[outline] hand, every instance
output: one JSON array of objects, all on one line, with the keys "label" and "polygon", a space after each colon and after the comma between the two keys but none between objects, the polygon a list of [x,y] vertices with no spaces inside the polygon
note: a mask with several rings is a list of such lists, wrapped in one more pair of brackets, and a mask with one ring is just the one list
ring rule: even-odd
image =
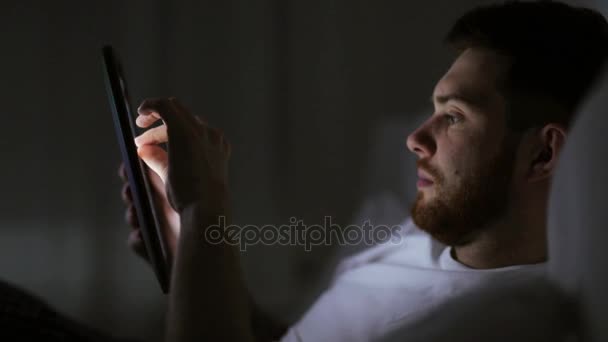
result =
[{"label": "hand", "polygon": [[[181,213],[185,208],[191,205],[197,205],[209,214],[216,215],[228,215],[227,167],[231,150],[230,145],[220,130],[210,127],[203,121],[194,116],[174,98],[162,98],[144,100],[138,109],[139,116],[136,121],[137,125],[146,128],[162,118],[163,124],[157,127],[151,128],[135,139],[139,155],[154,172],[158,175],[165,185],[168,202],[177,213]],[[158,145],[167,142],[167,152]]]},{"label": "hand", "polygon": [[[167,318],[167,341],[219,340],[224,341],[253,341],[251,329],[251,317],[237,248],[229,244],[206,244],[200,237],[200,231],[216,223],[218,216],[229,216],[228,197],[227,166],[230,154],[230,146],[219,130],[211,128],[204,122],[194,116],[173,98],[145,100],[138,109],[137,125],[149,129],[135,139],[139,155],[164,181],[168,200],[175,211],[180,214],[181,230],[173,266]],[[163,125],[149,128],[154,123],[162,119]],[[166,153],[158,144],[167,142]]]},{"label": "hand", "polygon": [[[153,170],[149,170],[148,174],[154,194],[154,200],[160,210],[159,214],[164,236],[167,240],[171,254],[175,256],[177,240],[179,236],[180,226],[180,217],[173,209],[168,202],[164,184],[159,176]],[[132,196],[126,173],[124,164],[121,163],[118,173],[123,181],[122,194],[123,201],[127,207],[125,217],[127,223],[131,226],[132,230],[128,237],[127,242],[129,246],[136,254],[149,261],[145,248],[136,212],[132,200]]]}]

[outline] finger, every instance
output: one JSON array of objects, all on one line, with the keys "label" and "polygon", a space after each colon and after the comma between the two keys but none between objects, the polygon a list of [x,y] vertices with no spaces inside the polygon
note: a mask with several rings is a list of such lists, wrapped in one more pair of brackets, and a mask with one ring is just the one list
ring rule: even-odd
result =
[{"label": "finger", "polygon": [[144,245],[143,239],[141,235],[141,232],[138,228],[137,230],[133,230],[129,235],[127,239],[127,244],[136,254],[145,259],[148,260],[147,252],[145,248],[145,243]]},{"label": "finger", "polygon": [[148,172],[148,176],[154,192],[159,198],[159,200],[166,200],[167,198],[166,189],[165,185],[163,181],[157,173],[151,169],[149,169]]},{"label": "finger", "polygon": [[163,143],[168,141],[167,128],[165,124],[160,126],[149,129],[140,135],[135,138],[135,143],[137,147],[148,144],[156,144]]},{"label": "finger", "polygon": [[165,102],[169,101],[165,98],[160,97],[156,98],[147,98],[142,101],[138,107],[137,111],[139,115],[148,115],[152,112],[159,112],[159,105],[160,105]]},{"label": "finger", "polygon": [[[186,109],[178,103],[176,99],[172,97],[173,98],[153,98],[144,100],[137,109],[140,116],[153,116],[157,115],[165,121],[184,120],[188,120],[184,114],[188,113],[187,109]],[[151,119],[140,119],[140,121],[153,120]]]},{"label": "finger", "polygon": [[137,110],[139,115],[137,119],[136,118],[136,123],[147,124],[154,122],[160,117],[163,121],[167,122],[166,116],[175,116],[173,106],[168,99],[164,98],[150,98],[144,100],[140,105]]},{"label": "finger", "polygon": [[139,228],[139,224],[137,215],[135,209],[133,205],[130,205],[127,210],[125,214],[125,219],[128,225],[134,229],[135,229]]},{"label": "finger", "polygon": [[136,125],[142,128],[146,128],[153,124],[157,121],[161,119],[160,115],[156,112],[151,111],[146,115],[139,115],[136,119]]},{"label": "finger", "polygon": [[147,166],[159,176],[163,183],[166,183],[167,175],[169,164],[168,156],[166,151],[160,147],[155,145],[144,145],[139,147],[137,151],[139,156],[140,156]]},{"label": "finger", "polygon": [[167,136],[172,140],[168,147],[171,149],[171,145],[175,145],[176,151],[186,147],[189,141],[192,141],[196,135],[197,123],[196,119],[174,98],[155,98],[144,100],[138,108],[139,115],[149,115],[154,112],[158,113],[167,126]]},{"label": "finger", "polygon": [[137,110],[138,114],[141,116],[147,116],[151,115],[154,116],[153,113],[161,117],[160,112],[166,111],[169,103],[168,99],[164,98],[149,98],[142,101]]},{"label": "finger", "polygon": [[124,181],[127,181],[127,177],[126,170],[124,163],[120,163],[118,170],[118,174],[120,178]]},{"label": "finger", "polygon": [[183,116],[183,119],[187,121],[190,125],[194,126],[197,122],[201,122],[206,123],[206,121],[201,119],[194,115],[190,113],[190,111],[178,101],[176,97],[169,97],[168,99],[171,104],[176,111]]},{"label": "finger", "polygon": [[132,202],[132,195],[130,187],[131,186],[127,183],[123,185],[121,193],[121,197],[124,203],[131,204]]},{"label": "finger", "polygon": [[179,123],[180,126],[175,128],[180,130],[184,133],[181,134],[186,134],[190,137],[183,136],[187,139],[184,141],[191,141],[198,132],[200,133],[199,126],[198,127],[199,122],[203,122],[203,126],[207,124],[202,120],[198,120],[196,116],[192,115],[189,110],[182,105],[175,97],[169,97],[168,100],[170,106],[173,110],[174,121],[174,125]]}]

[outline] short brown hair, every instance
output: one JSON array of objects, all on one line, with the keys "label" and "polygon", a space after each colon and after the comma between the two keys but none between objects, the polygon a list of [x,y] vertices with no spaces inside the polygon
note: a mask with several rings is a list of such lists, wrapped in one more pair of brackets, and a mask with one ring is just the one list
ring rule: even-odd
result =
[{"label": "short brown hair", "polygon": [[[471,47],[479,47],[488,48],[507,57],[510,63],[502,88],[509,103],[522,98],[552,101],[564,109],[559,115],[552,111],[536,112],[530,115],[510,110],[507,121],[512,129],[522,129],[550,122],[556,122],[568,126],[574,113],[600,74],[608,54],[608,24],[603,16],[596,11],[586,8],[574,7],[561,3],[549,1],[526,2],[510,1],[503,3],[477,8],[467,13],[458,20],[446,36],[446,42],[461,51]],[[518,107],[511,103],[512,109]]]}]

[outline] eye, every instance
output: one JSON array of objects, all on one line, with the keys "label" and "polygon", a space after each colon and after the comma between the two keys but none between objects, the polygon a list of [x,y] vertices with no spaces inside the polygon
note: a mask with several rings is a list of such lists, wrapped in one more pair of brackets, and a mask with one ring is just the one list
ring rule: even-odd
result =
[{"label": "eye", "polygon": [[447,123],[451,125],[458,123],[463,120],[460,114],[447,112],[448,113],[443,114],[443,116]]}]

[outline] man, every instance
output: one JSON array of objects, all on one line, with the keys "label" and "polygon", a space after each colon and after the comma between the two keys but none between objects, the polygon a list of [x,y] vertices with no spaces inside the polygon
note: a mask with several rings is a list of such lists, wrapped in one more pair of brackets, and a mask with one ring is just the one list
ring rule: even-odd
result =
[{"label": "man", "polygon": [[[447,42],[460,53],[450,68],[437,84],[432,96],[435,111],[407,140],[407,147],[418,156],[418,196],[411,210],[412,219],[404,223],[402,244],[377,246],[344,262],[333,283],[302,318],[283,335],[270,328],[258,333],[242,321],[248,302],[243,300],[242,285],[228,284],[228,279],[239,280],[238,262],[207,254],[216,264],[210,265],[197,251],[203,246],[194,246],[179,235],[174,283],[179,285],[179,294],[172,298],[173,311],[170,315],[170,336],[185,340],[194,336],[222,336],[228,339],[263,340],[282,335],[282,341],[366,341],[380,338],[397,329],[407,338],[407,330],[399,329],[459,294],[495,281],[508,282],[541,276],[547,259],[545,214],[551,179],[574,112],[600,72],[608,54],[608,24],[598,12],[553,2],[512,2],[475,9],[459,19],[447,36]],[[186,129],[171,131],[171,117],[192,117],[174,100],[145,101],[140,110],[142,127],[161,116],[169,127],[152,128],[137,139],[140,155],[165,182],[169,190],[180,181],[169,176],[173,167],[181,167],[176,157],[170,160],[157,143],[180,138],[179,144],[188,145]],[[196,323],[198,315],[207,324],[211,318],[202,308],[211,300],[219,309],[221,300],[229,300],[219,314],[234,314],[235,318],[213,327]],[[205,278],[214,288],[213,296],[197,293],[195,284],[205,284],[197,275],[187,276],[187,272],[224,269],[220,278]],[[186,210],[187,220],[168,209],[171,217],[181,217],[182,227],[213,224],[208,216],[204,221]],[[130,239],[134,247],[141,244],[136,229]],[[206,202],[223,203],[223,194]],[[188,262],[179,257],[180,253],[191,256]],[[212,212],[230,212],[223,207]],[[175,224],[171,232],[180,231]],[[165,189],[158,185],[161,196]],[[124,195],[128,202],[128,187]],[[187,299],[186,293],[195,297]]]}]

